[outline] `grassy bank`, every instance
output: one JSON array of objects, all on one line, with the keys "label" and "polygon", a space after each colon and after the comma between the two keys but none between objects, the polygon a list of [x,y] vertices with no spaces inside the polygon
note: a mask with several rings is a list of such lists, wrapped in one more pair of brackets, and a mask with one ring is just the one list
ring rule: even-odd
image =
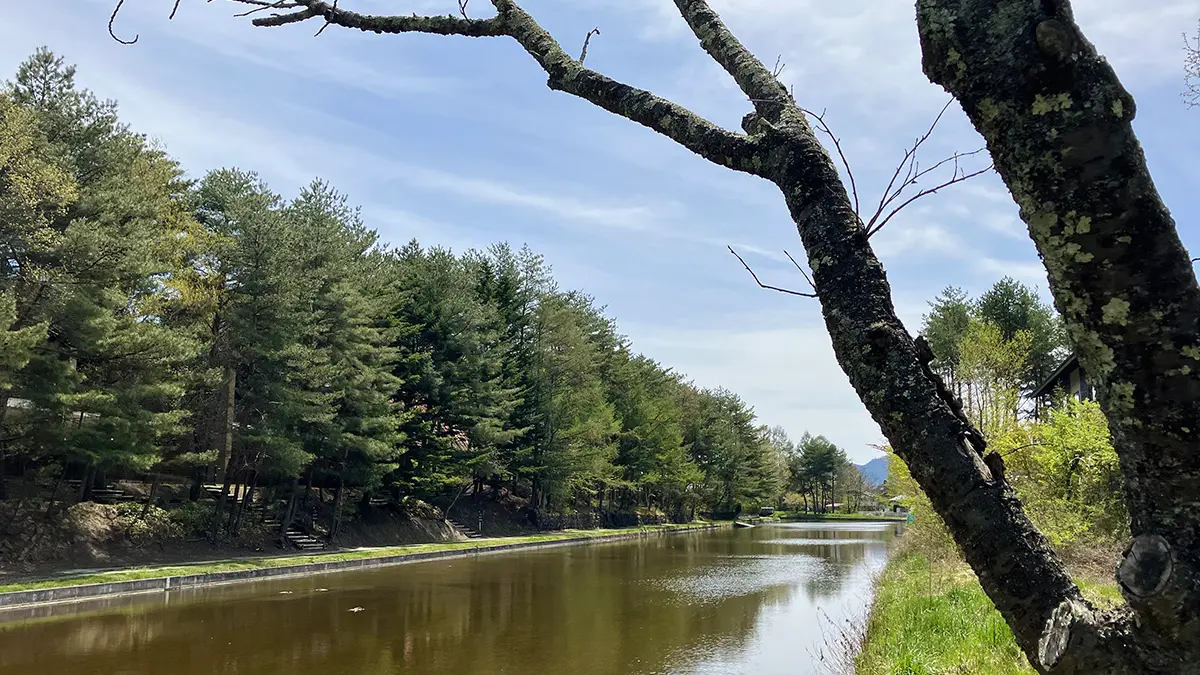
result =
[{"label": "grassy bank", "polygon": [[[892,560],[878,583],[876,599],[866,628],[864,644],[856,663],[857,675],[921,675],[937,673],[969,673],[973,675],[1005,675],[1035,672],[1017,646],[1009,628],[985,594],[971,570],[958,561],[932,563],[918,552],[900,550]],[[1110,606],[1122,601],[1114,584],[1079,582],[1089,600],[1101,606]]]},{"label": "grassy bank", "polygon": [[57,577],[12,584],[0,585],[0,593],[92,584],[269,568],[314,563],[324,563],[422,553],[471,550],[501,545],[525,544],[560,540],[601,537],[645,531],[694,529],[711,526],[711,522],[679,525],[660,525],[635,528],[586,530],[573,530],[526,536],[479,539],[457,542],[366,548],[305,555],[280,555],[204,561],[177,565],[137,567],[82,575]]}]

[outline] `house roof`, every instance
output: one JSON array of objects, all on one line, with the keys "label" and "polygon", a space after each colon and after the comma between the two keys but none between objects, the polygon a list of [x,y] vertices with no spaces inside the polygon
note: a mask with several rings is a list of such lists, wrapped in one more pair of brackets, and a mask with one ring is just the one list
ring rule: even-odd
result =
[{"label": "house roof", "polygon": [[1065,373],[1075,369],[1081,369],[1077,354],[1073,352],[1033,391],[1033,396],[1038,397],[1051,394],[1055,385]]}]

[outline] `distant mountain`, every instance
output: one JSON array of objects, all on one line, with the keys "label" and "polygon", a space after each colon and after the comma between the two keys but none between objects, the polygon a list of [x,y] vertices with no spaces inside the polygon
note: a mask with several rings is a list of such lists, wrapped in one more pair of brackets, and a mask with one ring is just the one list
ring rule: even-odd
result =
[{"label": "distant mountain", "polygon": [[888,473],[888,460],[887,456],[881,456],[861,465],[855,465],[863,476],[866,482],[874,486],[879,486],[883,484],[887,477]]}]

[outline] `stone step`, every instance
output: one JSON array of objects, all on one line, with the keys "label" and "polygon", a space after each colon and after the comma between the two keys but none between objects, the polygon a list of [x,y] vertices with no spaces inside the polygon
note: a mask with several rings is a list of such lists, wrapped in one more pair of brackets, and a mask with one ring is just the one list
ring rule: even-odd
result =
[{"label": "stone step", "polygon": [[326,545],[324,541],[306,532],[296,525],[290,526],[284,536],[288,543],[299,550],[306,551],[313,551],[325,549]]},{"label": "stone step", "polygon": [[483,535],[472,528],[468,527],[455,519],[447,519],[447,522],[455,529],[459,531],[469,539],[474,539],[483,538]]}]

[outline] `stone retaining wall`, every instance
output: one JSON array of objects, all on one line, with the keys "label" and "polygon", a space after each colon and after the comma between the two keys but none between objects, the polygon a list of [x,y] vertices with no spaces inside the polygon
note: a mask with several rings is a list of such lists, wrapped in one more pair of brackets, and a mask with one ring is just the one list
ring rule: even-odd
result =
[{"label": "stone retaining wall", "polygon": [[620,528],[668,524],[669,520],[667,516],[660,514],[649,515],[632,512],[587,512],[567,514],[554,514],[539,510],[534,517],[537,528],[544,531],[555,531],[569,529],[578,529],[582,530],[612,528]]}]

